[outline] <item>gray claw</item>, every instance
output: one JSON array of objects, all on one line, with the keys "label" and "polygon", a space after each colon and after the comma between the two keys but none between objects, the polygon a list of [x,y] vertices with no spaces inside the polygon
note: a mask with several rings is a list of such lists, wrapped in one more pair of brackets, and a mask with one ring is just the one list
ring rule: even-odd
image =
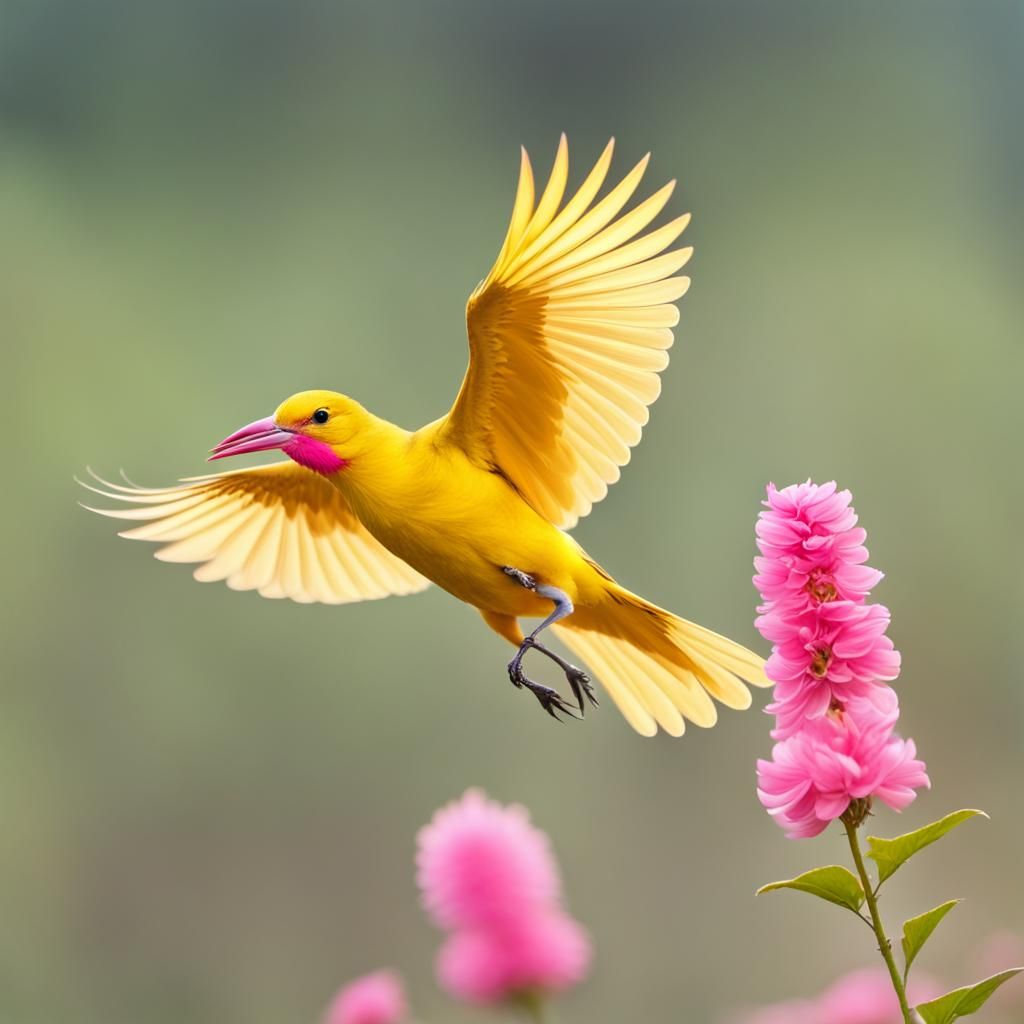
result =
[{"label": "gray claw", "polygon": [[594,708],[599,706],[590,677],[582,670],[571,665],[565,673],[570,686],[577,701],[581,718],[585,713],[585,702],[589,701]]}]

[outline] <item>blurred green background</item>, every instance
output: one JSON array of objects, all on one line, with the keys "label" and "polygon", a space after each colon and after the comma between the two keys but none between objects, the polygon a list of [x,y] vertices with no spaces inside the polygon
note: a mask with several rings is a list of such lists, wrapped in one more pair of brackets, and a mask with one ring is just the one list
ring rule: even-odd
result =
[{"label": "blurred green background", "polygon": [[789,844],[756,803],[753,760],[771,747],[763,714],[725,714],[716,730],[644,742],[606,705],[583,723],[557,727],[505,679],[507,651],[470,610],[439,592],[346,608],[302,607],[198,583],[78,508],[72,476],[87,464],[155,486],[203,470],[208,446],[302,387],[337,387],[408,427],[445,411],[465,366],[463,301],[496,254],[510,209],[521,142],[545,173],[564,129],[578,182],[610,134],[618,138],[617,172],[653,149],[648,189],[680,177],[669,214],[692,209],[693,274],[662,399],[623,479],[576,536],[631,589],[753,645],[752,528],[765,482],[836,478],[854,491],[902,653],[904,730],[916,737],[935,784],[903,817],[878,815],[889,835],[966,804],[992,813],[922,859],[886,893],[892,922],[955,895],[970,898],[930,946],[923,963],[955,984],[971,981],[970,950],[995,928],[1023,930],[1022,543],[1024,136],[1024,16],[1020,3],[365,3],[206,0],[156,4],[38,0],[0,5],[0,344],[9,471],[5,487],[0,742],[0,1020],[17,1024],[210,1024],[314,1021],[340,981],[381,964],[406,972],[419,1018],[434,1022],[478,1019],[446,1002],[432,980],[436,936],[417,906],[411,861],[416,827],[471,783],[529,806],[561,856],[572,911],[591,929],[598,954],[592,979],[565,1002],[564,1021],[715,1022],[736,1005],[816,992],[846,968],[873,962],[870,937],[852,921],[798,896],[753,899],[759,883],[844,856],[839,836]]}]

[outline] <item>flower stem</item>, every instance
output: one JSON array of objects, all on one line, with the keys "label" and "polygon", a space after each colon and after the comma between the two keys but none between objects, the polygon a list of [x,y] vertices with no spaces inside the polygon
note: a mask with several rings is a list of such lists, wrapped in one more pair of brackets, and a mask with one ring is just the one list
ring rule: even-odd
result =
[{"label": "flower stem", "polygon": [[843,822],[852,854],[864,892],[870,915],[872,927],[878,941],[878,947],[888,970],[899,1004],[903,1020],[907,1024],[914,1024],[919,1018],[914,1014],[909,1005],[903,980],[894,959],[891,944],[885,933],[878,907],[877,897],[866,869],[857,834],[857,826],[851,821],[844,818]]},{"label": "flower stem", "polygon": [[523,992],[516,1000],[528,1019],[535,1024],[546,1024],[547,1018],[544,1000],[538,992]]}]

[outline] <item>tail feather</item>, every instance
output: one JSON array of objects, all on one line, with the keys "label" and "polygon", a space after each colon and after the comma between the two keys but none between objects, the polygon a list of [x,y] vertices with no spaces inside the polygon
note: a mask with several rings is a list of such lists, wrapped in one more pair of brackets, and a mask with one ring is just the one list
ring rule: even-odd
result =
[{"label": "tail feather", "polygon": [[733,709],[745,709],[752,703],[748,685],[768,686],[763,660],[753,652],[705,628],[678,617],[615,585],[602,605],[578,610],[571,618],[552,627],[563,642],[584,661],[590,671],[600,681],[631,726],[642,735],[654,736],[659,726],[673,737],[684,734],[686,720],[700,727],[712,727],[718,719],[714,699]]},{"label": "tail feather", "polygon": [[[569,648],[581,658],[589,670],[602,684],[613,700],[620,712],[635,731],[645,736],[654,736],[657,731],[657,724],[648,702],[642,694],[635,680],[643,677],[643,673],[631,671],[628,666],[629,651],[623,651],[627,661],[627,668],[623,666],[616,643],[597,633],[556,625],[551,627]],[[678,728],[673,734],[682,734]]]}]

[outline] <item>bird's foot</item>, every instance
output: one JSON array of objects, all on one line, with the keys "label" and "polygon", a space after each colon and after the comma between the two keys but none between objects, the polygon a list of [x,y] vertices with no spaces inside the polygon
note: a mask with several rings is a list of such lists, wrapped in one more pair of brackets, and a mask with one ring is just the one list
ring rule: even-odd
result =
[{"label": "bird's foot", "polygon": [[585,712],[585,701],[589,702],[593,707],[599,707],[599,702],[596,697],[592,681],[586,672],[573,665],[569,664],[565,669],[566,678],[572,690],[578,704],[581,717]]},{"label": "bird's foot", "polygon": [[502,571],[517,582],[526,589],[532,591],[536,590],[537,584],[535,579],[530,575],[520,570],[510,566],[502,566]]},{"label": "bird's foot", "polygon": [[531,635],[524,639],[523,646],[531,646],[542,653],[559,666],[562,670],[577,702],[581,718],[585,713],[587,701],[594,707],[599,706],[591,680],[588,674],[583,670],[569,662],[539,642]]},{"label": "bird's foot", "polygon": [[543,709],[553,718],[560,722],[559,713],[571,718],[580,718],[572,704],[568,703],[555,689],[523,677],[520,685],[528,689],[536,698]]},{"label": "bird's foot", "polygon": [[[526,688],[534,695],[544,710],[552,717],[561,722],[559,712],[571,718],[578,718],[574,708],[553,688],[537,682],[529,678],[521,668],[522,656],[534,643],[526,640],[508,666],[509,680],[518,688]],[[582,708],[582,699],[577,695],[579,701]]]}]

